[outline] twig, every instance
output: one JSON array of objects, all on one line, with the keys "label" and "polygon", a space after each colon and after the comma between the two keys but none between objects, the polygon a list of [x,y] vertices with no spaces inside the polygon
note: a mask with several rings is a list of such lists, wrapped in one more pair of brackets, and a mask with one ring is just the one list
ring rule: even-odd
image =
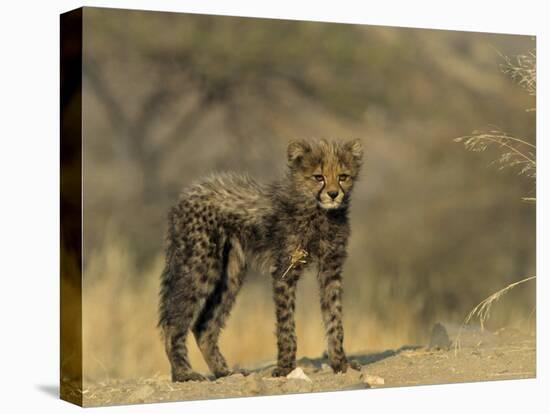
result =
[{"label": "twig", "polygon": [[286,270],[281,277],[281,279],[284,279],[290,270],[294,268],[298,263],[304,264],[308,262],[304,259],[308,256],[308,252],[300,247],[299,247],[289,256],[290,263],[289,267]]}]

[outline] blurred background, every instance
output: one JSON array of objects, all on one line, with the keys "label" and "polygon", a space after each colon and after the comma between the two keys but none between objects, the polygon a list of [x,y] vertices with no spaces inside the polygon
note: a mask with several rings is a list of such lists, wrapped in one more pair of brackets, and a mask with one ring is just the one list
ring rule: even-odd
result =
[{"label": "blurred background", "polygon": [[[167,212],[185,186],[213,171],[230,170],[249,174],[261,182],[284,176],[288,140],[304,138],[361,138],[366,153],[362,180],[355,186],[352,209],[352,235],[344,277],[345,345],[349,354],[371,352],[413,344],[425,344],[435,321],[458,327],[470,309],[490,294],[515,281],[535,273],[535,205],[522,202],[521,197],[535,197],[535,182],[512,168],[500,169],[492,162],[500,156],[499,147],[471,153],[453,139],[480,129],[500,129],[535,143],[535,99],[502,72],[503,57],[524,54],[536,47],[533,37],[309,22],[84,8],[83,106],[84,232],[83,338],[84,376],[87,381],[169,374],[169,368],[156,322]],[[221,347],[230,365],[250,367],[276,358],[275,323],[269,275],[250,273],[222,336]],[[320,357],[325,347],[315,275],[307,273],[299,285],[297,303],[298,356]],[[507,326],[534,330],[534,282],[513,290],[494,306],[488,328]],[[207,370],[191,336],[189,342],[192,362],[199,371]]]}]

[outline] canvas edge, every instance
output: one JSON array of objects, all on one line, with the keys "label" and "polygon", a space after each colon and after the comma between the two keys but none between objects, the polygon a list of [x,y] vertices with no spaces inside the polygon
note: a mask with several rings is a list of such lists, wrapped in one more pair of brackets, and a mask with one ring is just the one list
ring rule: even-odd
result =
[{"label": "canvas edge", "polygon": [[60,15],[60,389],[60,399],[83,406],[82,381],[82,59],[83,9],[79,8]]}]

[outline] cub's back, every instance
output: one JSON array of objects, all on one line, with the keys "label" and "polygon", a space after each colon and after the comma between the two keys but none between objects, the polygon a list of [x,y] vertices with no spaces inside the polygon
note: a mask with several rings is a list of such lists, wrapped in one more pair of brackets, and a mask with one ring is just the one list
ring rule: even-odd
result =
[{"label": "cub's back", "polygon": [[199,225],[203,231],[224,229],[236,231],[260,224],[264,216],[272,209],[270,199],[266,189],[248,176],[229,173],[214,175],[185,189],[181,194],[171,216],[172,221],[176,220],[182,230]]}]

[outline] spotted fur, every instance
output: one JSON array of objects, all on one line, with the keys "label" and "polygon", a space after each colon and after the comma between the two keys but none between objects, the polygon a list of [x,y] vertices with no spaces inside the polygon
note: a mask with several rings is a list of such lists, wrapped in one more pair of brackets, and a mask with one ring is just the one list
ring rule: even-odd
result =
[{"label": "spotted fur", "polygon": [[[166,352],[172,368],[172,381],[200,380],[205,378],[192,370],[187,353],[186,340],[189,330],[193,333],[199,348],[212,373],[217,377],[228,375],[230,371],[218,347],[218,338],[233,305],[249,265],[257,265],[271,274],[277,321],[276,328],[278,355],[274,376],[286,375],[295,368],[297,346],[294,317],[296,285],[305,268],[316,262],[322,314],[326,332],[329,363],[335,372],[347,371],[348,363],[343,347],[342,302],[342,271],[350,229],[348,216],[351,192],[361,167],[362,149],[359,141],[329,142],[323,140],[317,143],[304,141],[290,143],[288,147],[288,170],[286,178],[269,185],[260,185],[248,177],[232,174],[215,175],[185,190],[169,214],[165,267],[161,279],[159,327],[163,330]],[[304,249],[308,254],[306,261],[292,264],[290,258],[297,249]]]}]

